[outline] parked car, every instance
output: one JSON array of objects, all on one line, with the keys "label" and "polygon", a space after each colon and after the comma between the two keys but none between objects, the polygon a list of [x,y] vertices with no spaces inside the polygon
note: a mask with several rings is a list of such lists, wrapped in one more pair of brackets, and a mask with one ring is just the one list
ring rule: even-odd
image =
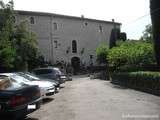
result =
[{"label": "parked car", "polygon": [[49,79],[52,79],[58,81],[60,84],[65,83],[66,77],[65,76],[61,74],[60,70],[57,69],[59,68],[50,67],[46,67],[48,68],[38,68],[33,70],[33,73],[38,76],[41,77]]},{"label": "parked car", "polygon": [[15,81],[8,77],[4,75],[0,75],[0,119],[4,120],[3,119],[8,117],[11,119],[17,119],[21,118],[34,111],[40,108],[41,102],[40,90],[38,86],[34,85],[24,85],[16,83]]},{"label": "parked car", "polygon": [[56,71],[60,78],[61,79],[65,81],[73,80],[72,79],[72,78],[71,74],[65,74],[58,68],[54,67],[53,69]]},{"label": "parked car", "polygon": [[34,80],[36,81],[32,80],[34,81],[28,79],[21,75],[17,73],[4,73],[0,74],[0,75],[4,75],[9,77],[19,84],[23,84],[21,85],[25,84],[30,85],[38,85],[40,89],[41,93],[41,97],[44,99],[48,97],[49,96],[53,95],[55,92],[55,86],[53,85],[54,84],[48,81],[42,81]]},{"label": "parked car", "polygon": [[32,81],[48,81],[52,83],[55,87],[56,92],[58,92],[60,86],[59,82],[54,80],[42,78],[38,77],[35,75],[31,73],[27,72],[21,72],[17,73]]}]

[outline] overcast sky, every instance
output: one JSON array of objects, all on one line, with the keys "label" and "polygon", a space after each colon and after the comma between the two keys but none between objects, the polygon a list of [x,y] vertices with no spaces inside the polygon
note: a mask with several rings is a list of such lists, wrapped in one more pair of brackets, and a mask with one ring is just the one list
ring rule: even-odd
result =
[{"label": "overcast sky", "polygon": [[[133,39],[139,39],[139,38],[142,34],[143,30],[144,30],[146,25],[150,23],[149,8],[149,0],[14,0],[15,8],[17,10],[39,11],[44,12],[48,12],[60,14],[75,16],[79,16],[79,18],[82,14],[87,18],[91,18],[96,19],[105,20],[109,21],[114,18],[116,22],[118,22],[122,23],[122,31],[126,32],[128,36],[128,38]],[[10,0],[2,0],[6,2]]]}]

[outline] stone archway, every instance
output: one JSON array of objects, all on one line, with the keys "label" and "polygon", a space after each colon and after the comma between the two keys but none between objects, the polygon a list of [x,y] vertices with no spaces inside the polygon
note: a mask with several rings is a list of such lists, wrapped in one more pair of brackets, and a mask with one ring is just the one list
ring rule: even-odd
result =
[{"label": "stone archway", "polygon": [[79,71],[80,69],[80,58],[78,57],[72,57],[71,60],[71,64],[73,68],[73,72],[75,76]]}]

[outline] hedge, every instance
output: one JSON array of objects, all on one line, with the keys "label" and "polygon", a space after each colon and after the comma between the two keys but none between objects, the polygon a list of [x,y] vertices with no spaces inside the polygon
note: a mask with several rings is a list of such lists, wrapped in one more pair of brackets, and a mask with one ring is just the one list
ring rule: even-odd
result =
[{"label": "hedge", "polygon": [[124,86],[131,88],[136,89],[147,92],[157,95],[160,95],[160,72],[156,72],[144,71],[140,71],[136,72],[129,72],[117,73],[113,73],[112,76],[112,83],[118,84]]}]

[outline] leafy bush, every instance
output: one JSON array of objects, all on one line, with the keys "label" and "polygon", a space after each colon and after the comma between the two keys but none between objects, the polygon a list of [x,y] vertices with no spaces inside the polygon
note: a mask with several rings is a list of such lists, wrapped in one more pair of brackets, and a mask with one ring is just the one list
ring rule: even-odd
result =
[{"label": "leafy bush", "polygon": [[112,83],[118,83],[118,84],[132,88],[138,89],[144,91],[159,95],[160,95],[160,72],[156,72],[144,71],[146,72],[142,71],[138,71],[140,72],[130,72],[116,73],[112,74]]},{"label": "leafy bush", "polygon": [[7,46],[2,49],[0,49],[0,69],[1,67],[0,71],[3,71],[3,69],[8,68],[12,68],[13,66],[14,59],[15,57],[15,52],[16,54],[15,49],[10,46]]},{"label": "leafy bush", "polygon": [[115,47],[109,50],[108,53],[107,58],[109,62],[109,65],[115,67],[117,70],[120,67],[125,66],[123,65],[142,66],[149,65],[155,63],[153,48],[152,44],[144,41],[127,41],[125,42],[121,42]]},{"label": "leafy bush", "polygon": [[108,55],[108,49],[107,45],[103,44],[102,44],[96,49],[97,61],[100,63],[106,63],[107,53]]}]

